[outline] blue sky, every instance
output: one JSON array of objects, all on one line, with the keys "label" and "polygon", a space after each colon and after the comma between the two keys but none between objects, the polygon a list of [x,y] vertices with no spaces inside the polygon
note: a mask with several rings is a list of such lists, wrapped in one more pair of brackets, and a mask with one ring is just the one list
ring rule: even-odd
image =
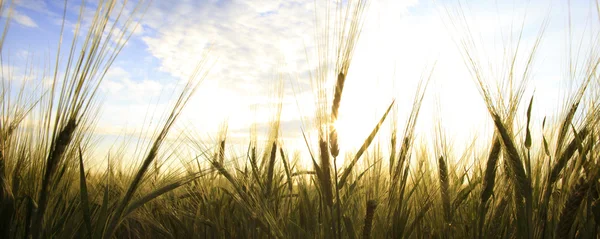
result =
[{"label": "blue sky", "polygon": [[[314,0],[299,0],[281,1],[273,0],[243,1],[239,0],[165,1],[154,0],[141,24],[109,71],[101,87],[103,109],[96,134],[109,138],[142,128],[148,108],[160,112],[166,109],[166,100],[182,79],[186,79],[209,45],[213,44],[209,57],[214,64],[180,121],[180,129],[192,129],[203,136],[215,135],[222,123],[227,120],[232,138],[246,138],[251,124],[266,125],[274,111],[269,107],[279,80],[284,79],[283,113],[284,138],[298,139],[301,116],[308,116],[315,110],[307,72],[314,67]],[[537,103],[533,116],[540,118],[557,113],[559,97],[566,88],[567,25],[568,13],[567,1],[556,0],[540,1],[493,1],[371,0],[362,34],[346,84],[340,119],[342,144],[350,148],[358,147],[392,99],[397,98],[400,123],[404,122],[420,76],[427,67],[438,62],[424,104],[418,131],[423,138],[431,136],[438,101],[444,124],[453,137],[465,139],[491,128],[483,102],[462,60],[459,49],[453,40],[465,35],[450,28],[444,14],[444,7],[455,8],[460,1],[465,7],[473,32],[479,36],[491,66],[501,63],[495,57],[502,53],[502,38],[518,28],[525,12],[523,47],[530,48],[546,16],[549,20],[525,99],[535,88]],[[5,66],[22,72],[27,59],[33,59],[34,68],[43,69],[44,59],[53,54],[58,41],[64,1],[55,0],[19,0],[3,54],[10,56],[10,62],[4,61]],[[595,2],[586,0],[571,1],[572,28],[576,41],[585,35],[582,49],[589,49],[589,36],[598,32],[598,19]],[[67,10],[68,23],[75,23],[79,1],[70,1]],[[73,24],[67,24],[66,36],[72,35]],[[294,83],[302,89],[292,89],[290,82]],[[317,0],[319,6],[326,1]]]}]

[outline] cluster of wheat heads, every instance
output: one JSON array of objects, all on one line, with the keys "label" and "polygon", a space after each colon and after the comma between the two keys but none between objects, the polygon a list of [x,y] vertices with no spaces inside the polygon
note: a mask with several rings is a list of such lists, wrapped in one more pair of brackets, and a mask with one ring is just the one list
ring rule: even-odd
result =
[{"label": "cluster of wheat heads", "polygon": [[[455,158],[440,123],[434,130],[436,134],[433,150],[417,143],[415,129],[428,82],[433,69],[422,77],[402,132],[398,132],[398,123],[393,99],[360,148],[345,158],[343,165],[339,165],[341,147],[335,125],[343,99],[343,89],[350,71],[353,53],[361,32],[366,1],[338,1],[320,23],[330,26],[317,34],[318,66],[311,76],[316,95],[316,142],[310,142],[307,130],[303,129],[308,155],[295,154],[286,148],[281,133],[282,87],[278,93],[279,100],[267,140],[262,142],[252,138],[245,154],[240,156],[228,149],[227,132],[225,127],[214,145],[201,144],[191,132],[176,138],[200,152],[183,165],[184,173],[172,175],[160,170],[159,157],[170,157],[160,152],[179,146],[164,143],[166,138],[185,105],[205,76],[204,61],[199,64],[145,149],[138,164],[130,172],[108,165],[104,172],[86,172],[86,157],[92,149],[92,133],[99,107],[95,95],[105,73],[137,25],[147,6],[143,1],[130,6],[108,0],[99,2],[91,24],[79,24],[65,59],[59,44],[53,69],[41,75],[52,79],[51,87],[44,88],[33,73],[18,82],[10,72],[2,72],[0,122],[0,238],[347,238],[597,238],[600,232],[599,117],[597,68],[600,63],[597,44],[591,48],[585,62],[569,70],[577,88],[566,98],[561,112],[547,121],[542,119],[542,132],[534,133],[532,109],[537,105],[533,94],[522,102],[539,41],[528,48],[522,46],[507,54],[507,66],[498,77],[503,82],[498,89],[491,89],[482,61],[477,59],[476,44],[471,34],[459,39],[466,64],[476,81],[493,123],[494,133],[487,148],[466,147],[460,158]],[[383,123],[391,117],[390,139],[384,142],[375,142]],[[9,12],[1,40],[7,35],[12,3],[0,0],[0,9]],[[311,168],[301,168],[302,157],[311,162]],[[515,64],[525,64],[524,71],[515,71]],[[120,160],[119,155],[107,155],[111,162]],[[527,54],[523,63],[516,60],[518,54]],[[517,118],[525,116],[526,124],[519,125]],[[461,17],[455,15],[453,24],[459,25]],[[330,79],[334,79],[331,90],[327,85]]]}]

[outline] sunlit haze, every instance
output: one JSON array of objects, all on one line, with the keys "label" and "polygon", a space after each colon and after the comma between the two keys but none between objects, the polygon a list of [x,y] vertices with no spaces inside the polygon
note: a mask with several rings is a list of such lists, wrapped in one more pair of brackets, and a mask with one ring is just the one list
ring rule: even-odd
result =
[{"label": "sunlit haze", "polygon": [[[136,141],[153,133],[159,118],[169,110],[169,102],[203,58],[208,73],[176,124],[175,132],[184,132],[206,142],[215,142],[226,125],[230,151],[244,153],[253,128],[257,130],[257,138],[267,137],[270,124],[275,115],[279,89],[282,89],[281,136],[287,148],[302,151],[306,149],[301,129],[305,127],[308,136],[314,139],[318,136],[314,128],[315,97],[310,78],[318,62],[316,39],[315,9],[325,9],[326,1],[301,0],[281,1],[274,0],[244,1],[205,0],[167,1],[155,0],[147,10],[138,27],[104,78],[99,91],[101,110],[94,133],[99,139],[95,155],[101,159],[124,140],[133,140],[127,147],[134,149]],[[567,81],[569,55],[577,59],[576,49],[568,49],[569,44],[582,47],[579,59],[585,58],[598,26],[595,2],[586,0],[568,1],[492,1],[374,0],[369,2],[364,14],[364,25],[356,47],[345,85],[338,120],[335,125],[338,130],[342,154],[360,147],[390,103],[395,99],[394,116],[386,121],[378,137],[382,140],[389,140],[390,119],[397,119],[400,134],[410,113],[419,82],[430,77],[415,133],[419,142],[431,143],[437,120],[441,121],[446,134],[459,148],[476,138],[483,142],[489,142],[493,126],[483,100],[465,63],[460,42],[468,33],[452,13],[462,9],[483,59],[490,72],[506,63],[505,49],[514,50],[516,41],[522,28],[521,48],[528,53],[544,29],[523,102],[527,103],[534,91],[536,100],[533,108],[534,126],[539,129],[542,117],[555,115],[562,105],[560,100],[572,83]],[[16,6],[9,35],[6,39],[3,66],[15,75],[43,74],[58,43],[63,14],[63,1],[18,0]],[[66,13],[65,40],[72,37],[81,1],[69,1]],[[331,92],[335,83],[333,78],[326,84]],[[85,10],[93,13],[94,3],[89,3]],[[528,57],[519,55],[520,67]],[[526,108],[519,111],[521,121]]]}]

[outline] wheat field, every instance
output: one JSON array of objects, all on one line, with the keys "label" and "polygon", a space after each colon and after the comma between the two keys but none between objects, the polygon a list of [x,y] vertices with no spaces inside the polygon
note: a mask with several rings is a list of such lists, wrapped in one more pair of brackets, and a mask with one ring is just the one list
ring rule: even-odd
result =
[{"label": "wheat field", "polygon": [[[77,24],[74,39],[60,38],[71,47],[54,49],[45,78],[51,79],[48,89],[36,87],[34,78],[20,84],[3,70],[0,107],[0,238],[600,238],[600,120],[599,32],[593,32],[595,44],[587,50],[580,64],[568,70],[574,89],[553,112],[546,112],[547,118],[533,118],[531,112],[540,102],[526,90],[532,74],[529,70],[543,35],[543,25],[536,42],[504,54],[507,64],[493,76],[499,83],[492,84],[484,62],[480,60],[475,39],[459,11],[448,10],[445,14],[449,28],[463,30],[456,44],[486,107],[493,135],[483,140],[485,147],[465,147],[450,144],[442,124],[428,126],[435,136],[430,143],[418,140],[415,130],[430,76],[436,70],[432,66],[421,79],[412,103],[390,99],[379,119],[361,141],[363,146],[342,153],[336,125],[340,107],[345,104],[344,90],[368,5],[366,0],[340,1],[332,6],[337,14],[323,19],[332,19],[329,30],[319,32],[319,65],[310,76],[315,93],[315,115],[310,124],[313,129],[302,128],[304,153],[300,154],[286,147],[285,139],[281,137],[281,103],[277,106],[265,141],[251,135],[245,153],[230,151],[226,126],[211,144],[198,141],[196,133],[174,131],[178,119],[210,70],[211,62],[202,59],[174,97],[169,108],[151,134],[151,142],[137,144],[134,163],[122,168],[117,163],[130,155],[117,152],[101,157],[105,168],[90,171],[90,158],[96,144],[93,135],[102,106],[98,91],[104,77],[140,22],[149,2],[137,1],[131,11],[122,11],[123,5],[111,0],[100,0],[89,24]],[[0,12],[7,12],[0,44],[1,54],[5,37],[13,33],[9,28],[13,2],[0,0]],[[169,169],[158,163],[174,157],[187,157],[179,169]],[[407,118],[399,119],[394,109],[399,103],[411,108]],[[191,149],[194,154],[176,154],[183,148]],[[327,81],[335,82],[331,91],[325,85]],[[517,56],[524,55],[526,60],[515,63]],[[389,137],[377,138],[384,129]],[[317,134],[308,138],[309,131]]]}]

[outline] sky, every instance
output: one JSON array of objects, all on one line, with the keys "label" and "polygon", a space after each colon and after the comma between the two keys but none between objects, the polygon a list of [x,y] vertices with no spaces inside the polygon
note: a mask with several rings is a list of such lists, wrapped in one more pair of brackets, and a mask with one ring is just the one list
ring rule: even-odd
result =
[{"label": "sky", "polygon": [[[198,62],[207,56],[210,67],[207,75],[178,122],[177,130],[193,132],[203,139],[215,139],[226,121],[229,138],[234,141],[247,139],[253,123],[260,132],[266,131],[275,112],[273,108],[278,87],[283,84],[282,136],[291,148],[302,148],[300,126],[311,123],[310,116],[314,111],[314,98],[309,76],[315,65],[315,8],[321,9],[327,0],[191,0],[169,1],[154,0],[149,7],[141,23],[109,70],[100,87],[102,109],[95,134],[105,139],[101,145],[106,149],[120,136],[151,129],[152,119],[149,115],[162,113],[168,109],[168,100],[183,80],[187,79]],[[492,129],[484,103],[461,55],[462,50],[456,40],[465,36],[464,28],[452,26],[445,9],[455,9],[460,5],[464,10],[472,33],[477,37],[483,60],[488,63],[492,75],[494,67],[501,66],[502,49],[514,49],[515,45],[507,44],[517,38],[519,29],[524,28],[521,49],[526,53],[533,45],[541,29],[545,29],[525,97],[529,100],[534,90],[536,102],[532,115],[538,119],[556,114],[560,98],[568,88],[567,67],[570,42],[574,46],[581,44],[582,57],[590,48],[591,36],[597,33],[599,23],[594,1],[586,0],[507,1],[423,0],[369,0],[363,28],[346,82],[337,125],[343,151],[359,148],[391,101],[395,99],[400,127],[406,121],[419,81],[432,72],[417,127],[417,134],[424,139],[434,137],[435,120],[440,118],[447,134],[459,144]],[[55,52],[59,38],[64,2],[57,0],[18,0],[5,46],[3,67],[10,67],[17,74],[23,74],[29,61],[38,72],[42,70],[46,59]],[[72,34],[81,0],[67,3],[67,35]],[[569,41],[569,11],[573,40]],[[526,61],[525,55],[519,56],[519,63]],[[85,12],[93,12],[90,3]]]}]

